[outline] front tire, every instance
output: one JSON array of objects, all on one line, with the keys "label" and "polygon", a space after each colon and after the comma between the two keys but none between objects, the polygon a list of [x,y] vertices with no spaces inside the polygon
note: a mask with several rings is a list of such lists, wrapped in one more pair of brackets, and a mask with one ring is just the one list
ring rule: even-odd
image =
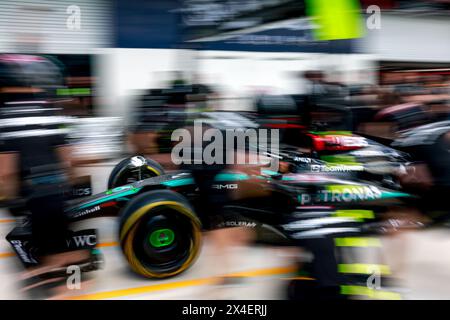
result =
[{"label": "front tire", "polygon": [[129,264],[133,271],[147,278],[165,278],[177,275],[190,267],[195,261],[200,251],[201,243],[201,223],[186,199],[181,195],[169,190],[157,190],[147,192],[129,202],[123,211],[120,221],[119,236],[122,250]]}]

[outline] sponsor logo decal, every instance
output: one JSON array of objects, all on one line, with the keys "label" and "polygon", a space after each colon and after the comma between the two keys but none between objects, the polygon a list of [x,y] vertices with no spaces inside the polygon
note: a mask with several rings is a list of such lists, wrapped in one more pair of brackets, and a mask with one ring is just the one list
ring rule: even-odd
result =
[{"label": "sponsor logo decal", "polygon": [[30,256],[23,248],[24,243],[22,241],[18,240],[12,240],[11,243],[14,249],[22,261],[26,263],[37,263],[37,261]]},{"label": "sponsor logo decal", "polygon": [[310,163],[312,162],[312,159],[311,158],[303,157],[294,157],[293,160],[297,162]]},{"label": "sponsor logo decal", "polygon": [[258,225],[254,222],[246,221],[226,221],[221,223],[216,227],[220,228],[227,227],[241,227],[254,228]]},{"label": "sponsor logo decal", "polygon": [[88,196],[92,194],[91,188],[74,188],[76,189],[72,189],[72,195],[75,196]]},{"label": "sponsor logo decal", "polygon": [[298,199],[301,204],[308,204],[314,202],[346,202],[363,201],[380,199],[382,196],[382,191],[378,188],[374,186],[343,185],[330,185],[324,190],[319,191],[315,194],[309,194],[305,193],[298,196]]},{"label": "sponsor logo decal", "polygon": [[340,172],[359,171],[363,171],[365,168],[361,165],[315,165],[311,165],[311,171],[314,172]]},{"label": "sponsor logo decal", "polygon": [[220,190],[225,189],[231,190],[236,189],[238,189],[238,184],[215,184],[211,186],[213,187],[212,188]]},{"label": "sponsor logo decal", "polygon": [[95,246],[97,242],[97,239],[95,234],[90,234],[92,235],[84,235],[74,236],[70,239],[67,240],[67,245],[69,246],[73,243],[77,247],[91,246]]},{"label": "sponsor logo decal", "polygon": [[82,211],[78,212],[73,215],[74,218],[86,215],[87,214],[93,213],[100,210],[101,207],[98,205],[92,208],[89,208]]}]

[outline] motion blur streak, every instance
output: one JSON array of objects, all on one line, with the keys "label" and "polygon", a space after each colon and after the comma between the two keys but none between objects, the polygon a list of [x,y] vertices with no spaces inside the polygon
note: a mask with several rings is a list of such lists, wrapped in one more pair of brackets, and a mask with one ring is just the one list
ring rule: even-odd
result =
[{"label": "motion blur streak", "polygon": [[[212,278],[196,279],[160,284],[146,286],[112,291],[108,292],[103,292],[78,296],[71,297],[70,300],[94,300],[115,298],[146,293],[154,291],[169,290],[188,287],[206,285],[212,285],[218,283],[218,279],[213,277]],[[286,267],[252,270],[230,274],[225,276],[234,277],[261,277],[288,274],[296,271],[296,266]]]},{"label": "motion blur streak", "polygon": [[[127,298],[254,299],[326,300],[365,299],[450,299],[450,201],[450,0],[114,0],[0,0],[0,238],[0,278],[6,283],[0,290],[0,299],[57,298],[90,299]],[[69,268],[81,271],[82,291],[71,291],[66,282]],[[45,285],[48,277],[57,283],[51,289]]]}]

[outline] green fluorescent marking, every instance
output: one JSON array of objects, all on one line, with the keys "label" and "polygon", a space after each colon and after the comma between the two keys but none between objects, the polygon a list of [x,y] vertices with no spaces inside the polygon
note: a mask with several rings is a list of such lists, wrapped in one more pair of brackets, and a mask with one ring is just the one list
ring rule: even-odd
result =
[{"label": "green fluorescent marking", "polygon": [[90,95],[91,93],[91,89],[89,88],[74,88],[71,90],[73,95]]},{"label": "green fluorescent marking", "polygon": [[66,88],[58,88],[57,90],[56,88],[56,93],[58,96],[65,95],[70,95],[70,89]]},{"label": "green fluorescent marking", "polygon": [[352,135],[352,132],[350,131],[311,131],[312,134],[317,135],[323,136],[328,135],[346,135],[344,136]]},{"label": "green fluorescent marking", "polygon": [[402,300],[401,295],[395,292],[386,291],[382,290],[377,290],[363,286],[356,286],[345,285],[341,286],[341,294],[347,295],[351,295],[364,296],[375,299],[386,300]]},{"label": "green fluorescent marking", "polygon": [[382,275],[387,275],[391,274],[389,266],[385,265],[373,264],[338,264],[338,272],[340,273],[351,274],[364,274],[371,275],[375,273],[373,272],[376,272]]},{"label": "green fluorescent marking", "polygon": [[175,236],[173,231],[169,229],[160,229],[151,233],[150,238],[149,236],[149,241],[151,245],[158,248],[161,247],[167,246],[173,243]]},{"label": "green fluorescent marking", "polygon": [[335,238],[335,245],[338,247],[381,247],[381,242],[379,239],[371,237],[346,237],[342,238]]},{"label": "green fluorescent marking", "polygon": [[373,219],[374,217],[374,212],[370,210],[337,210],[333,215],[333,216],[338,217],[347,217],[361,219]]},{"label": "green fluorescent marking", "polygon": [[117,192],[117,194],[114,194],[110,196],[81,205],[81,206],[74,209],[71,211],[83,209],[87,207],[93,206],[102,203],[107,202],[107,201],[121,197],[124,197],[130,195],[135,194],[141,190],[143,188],[133,188],[133,189],[125,191],[126,192]]},{"label": "green fluorescent marking", "polygon": [[363,30],[364,22],[359,1],[355,0],[335,0],[331,1],[327,0],[306,0],[306,15],[312,19],[317,28],[313,29],[313,32],[315,40],[324,41],[333,40],[358,38],[363,36]]},{"label": "green fluorescent marking", "polygon": [[326,188],[329,192],[338,193],[345,193],[343,192],[351,193],[351,194],[364,192],[363,188],[367,186],[355,185],[327,185]]},{"label": "green fluorescent marking", "polygon": [[350,165],[362,165],[356,161],[355,157],[351,156],[343,155],[332,155],[330,156],[321,156],[321,160],[323,160],[330,163],[334,163]]},{"label": "green fluorescent marking", "polygon": [[59,96],[78,95],[90,95],[91,93],[91,89],[89,88],[59,88],[57,89],[56,90],[56,94]]}]

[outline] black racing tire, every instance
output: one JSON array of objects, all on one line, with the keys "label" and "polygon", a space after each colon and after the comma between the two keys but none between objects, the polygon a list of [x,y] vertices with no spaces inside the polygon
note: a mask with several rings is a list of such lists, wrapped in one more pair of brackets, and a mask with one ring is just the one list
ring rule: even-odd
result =
[{"label": "black racing tire", "polygon": [[[108,189],[112,189],[118,187],[140,180],[157,176],[161,175],[165,173],[164,168],[157,162],[151,159],[140,156],[133,156],[122,160],[115,166],[110,174],[108,181]],[[145,160],[142,165],[138,166],[132,164],[132,158],[139,157],[143,161]]]},{"label": "black racing tire", "polygon": [[122,251],[132,270],[138,274],[148,278],[165,278],[177,275],[190,267],[195,261],[200,251],[201,245],[201,222],[188,202],[182,195],[170,190],[155,190],[146,192],[129,202],[124,208],[120,217],[119,236]]}]

